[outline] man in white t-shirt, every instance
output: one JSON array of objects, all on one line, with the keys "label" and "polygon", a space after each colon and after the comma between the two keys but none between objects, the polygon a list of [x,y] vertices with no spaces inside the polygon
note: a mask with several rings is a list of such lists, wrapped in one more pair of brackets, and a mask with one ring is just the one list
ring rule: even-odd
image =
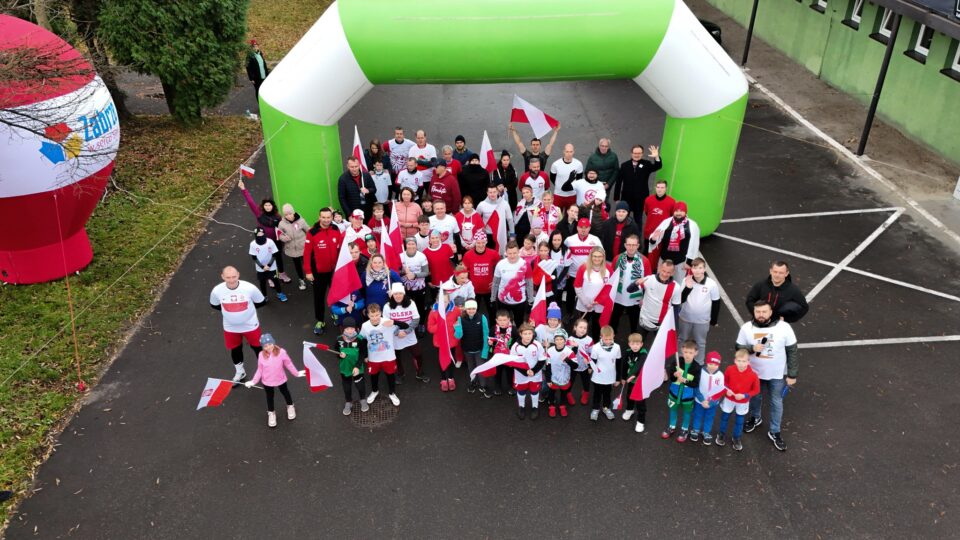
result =
[{"label": "man in white t-shirt", "polygon": [[642,336],[645,344],[649,346],[648,337],[656,334],[668,310],[680,305],[681,301],[681,288],[673,278],[674,266],[671,260],[662,260],[658,266],[657,273],[644,277],[628,287],[628,292],[635,292],[639,290],[638,286],[643,289],[643,298],[641,306],[639,332]]},{"label": "man in white t-shirt", "polygon": [[765,300],[759,300],[754,305],[754,317],[741,328],[736,343],[737,349],[747,349],[751,354],[751,366],[760,379],[761,392],[750,399],[750,413],[744,425],[744,431],[751,432],[762,423],[761,413],[764,393],[769,400],[770,425],[767,436],[778,450],[785,451],[787,446],[780,435],[783,409],[783,398],[787,387],[792,387],[796,382],[799,364],[797,339],[791,325],[780,318],[774,319],[771,305]]},{"label": "man in white t-shirt", "polygon": [[565,144],[563,151],[563,155],[561,159],[554,161],[550,168],[550,178],[556,188],[554,195],[555,199],[554,203],[563,210],[576,203],[576,191],[571,188],[566,190],[562,187],[569,182],[583,178],[584,172],[583,164],[578,159],[574,157],[574,146],[571,144]]},{"label": "man in white t-shirt", "polygon": [[452,216],[446,213],[446,203],[440,200],[435,200],[433,204],[434,215],[429,217],[430,225],[430,230],[438,230],[440,233],[441,241],[459,250],[459,239],[460,229],[457,220]]},{"label": "man in white t-shirt", "polygon": [[421,172],[422,182],[425,186],[431,182],[433,177],[438,155],[435,147],[427,142],[426,136],[424,130],[417,130],[415,138],[416,144],[412,145],[408,152],[408,157],[416,158],[417,164],[417,169]]},{"label": "man in white t-shirt", "polygon": [[542,165],[537,157],[530,160],[530,167],[528,171],[521,175],[518,183],[520,190],[525,186],[530,186],[533,192],[534,199],[538,200],[542,200],[543,195],[550,186],[550,181],[546,174],[542,171]]},{"label": "man in white t-shirt", "polygon": [[716,326],[720,309],[720,297],[719,286],[716,281],[705,274],[705,260],[698,257],[691,262],[692,275],[687,276],[684,281],[684,287],[681,294],[681,308],[678,319],[678,339],[680,343],[690,340],[695,341],[699,347],[695,360],[703,366],[705,354],[707,334],[711,326]]},{"label": "man in white t-shirt", "polygon": [[414,146],[414,142],[404,137],[404,130],[401,126],[397,126],[394,131],[395,132],[394,139],[386,141],[383,145],[383,150],[390,155],[391,166],[394,176],[395,176],[406,167],[406,161],[410,154],[410,148]]},{"label": "man in white t-shirt", "polygon": [[407,167],[399,172],[396,176],[396,190],[398,194],[405,187],[410,188],[414,193],[414,200],[419,200],[422,192],[423,184],[423,180],[421,172],[417,168],[416,158],[407,158]]},{"label": "man in white t-shirt", "polygon": [[221,277],[223,282],[212,289],[210,296],[210,304],[212,308],[222,312],[224,342],[231,355],[235,368],[234,382],[239,383],[245,381],[246,376],[243,364],[242,346],[244,338],[257,357],[261,351],[260,338],[261,332],[256,310],[266,303],[266,299],[259,289],[251,283],[239,279],[239,272],[235,267],[227,266],[222,270]]}]

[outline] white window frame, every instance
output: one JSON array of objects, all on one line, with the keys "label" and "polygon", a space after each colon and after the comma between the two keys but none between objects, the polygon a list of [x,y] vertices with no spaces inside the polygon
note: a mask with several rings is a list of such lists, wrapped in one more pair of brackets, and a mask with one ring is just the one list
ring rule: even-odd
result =
[{"label": "white window frame", "polygon": [[815,4],[821,8],[826,9],[828,4],[828,0],[816,0]]},{"label": "white window frame", "polygon": [[886,27],[892,19],[893,13],[891,9],[887,8],[883,8],[884,10],[878,30],[878,33],[888,38],[890,38],[892,34],[892,29]]},{"label": "white window frame", "polygon": [[927,31],[930,31],[931,35],[931,43],[933,38],[933,29],[921,24],[918,34],[917,40],[914,45],[914,51],[923,56],[926,57],[929,55],[929,47],[925,47],[921,44],[924,42],[924,36]]},{"label": "white window frame", "polygon": [[860,24],[861,22],[864,3],[865,0],[854,0],[853,10],[851,11],[850,20],[855,23]]},{"label": "white window frame", "polygon": [[956,72],[960,73],[960,45],[958,45],[955,52],[952,64],[949,69]]}]

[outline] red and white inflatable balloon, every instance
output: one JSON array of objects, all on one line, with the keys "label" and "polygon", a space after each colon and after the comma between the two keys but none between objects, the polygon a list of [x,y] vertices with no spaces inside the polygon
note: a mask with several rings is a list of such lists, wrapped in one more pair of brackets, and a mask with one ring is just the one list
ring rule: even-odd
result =
[{"label": "red and white inflatable balloon", "polygon": [[9,283],[27,284],[53,280],[84,268],[92,260],[93,252],[84,227],[101,196],[113,168],[120,137],[119,125],[114,103],[102,80],[76,50],[57,36],[29,22],[0,14],[0,50],[15,56],[20,51],[52,52],[49,70],[54,76],[48,79],[19,81],[0,87],[0,280]]}]

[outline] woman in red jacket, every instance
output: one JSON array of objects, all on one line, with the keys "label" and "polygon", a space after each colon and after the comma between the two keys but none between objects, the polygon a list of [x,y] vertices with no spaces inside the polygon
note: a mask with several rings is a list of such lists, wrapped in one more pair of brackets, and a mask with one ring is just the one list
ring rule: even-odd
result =
[{"label": "woman in red jacket", "polygon": [[[445,306],[446,329],[442,326],[438,303],[434,304],[428,319],[427,329],[429,333],[433,335],[433,345],[439,349],[445,346],[443,341],[447,342],[451,351],[451,358],[455,357],[454,350],[459,346],[459,340],[455,338],[455,324],[459,320],[461,309],[452,302],[446,290],[442,290],[438,293],[443,295]],[[452,360],[445,370],[441,367],[440,385],[443,392],[454,391],[456,387],[454,375],[455,364]],[[441,335],[446,330],[446,336]]]}]

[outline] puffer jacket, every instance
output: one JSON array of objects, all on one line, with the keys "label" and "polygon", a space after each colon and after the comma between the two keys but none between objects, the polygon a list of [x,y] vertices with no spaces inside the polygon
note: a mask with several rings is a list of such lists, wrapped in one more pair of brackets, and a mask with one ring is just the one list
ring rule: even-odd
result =
[{"label": "puffer jacket", "polygon": [[292,222],[283,217],[280,222],[277,228],[279,229],[280,240],[284,242],[283,250],[285,255],[292,258],[299,257],[303,255],[307,231],[309,226],[305,220],[296,212]]}]

